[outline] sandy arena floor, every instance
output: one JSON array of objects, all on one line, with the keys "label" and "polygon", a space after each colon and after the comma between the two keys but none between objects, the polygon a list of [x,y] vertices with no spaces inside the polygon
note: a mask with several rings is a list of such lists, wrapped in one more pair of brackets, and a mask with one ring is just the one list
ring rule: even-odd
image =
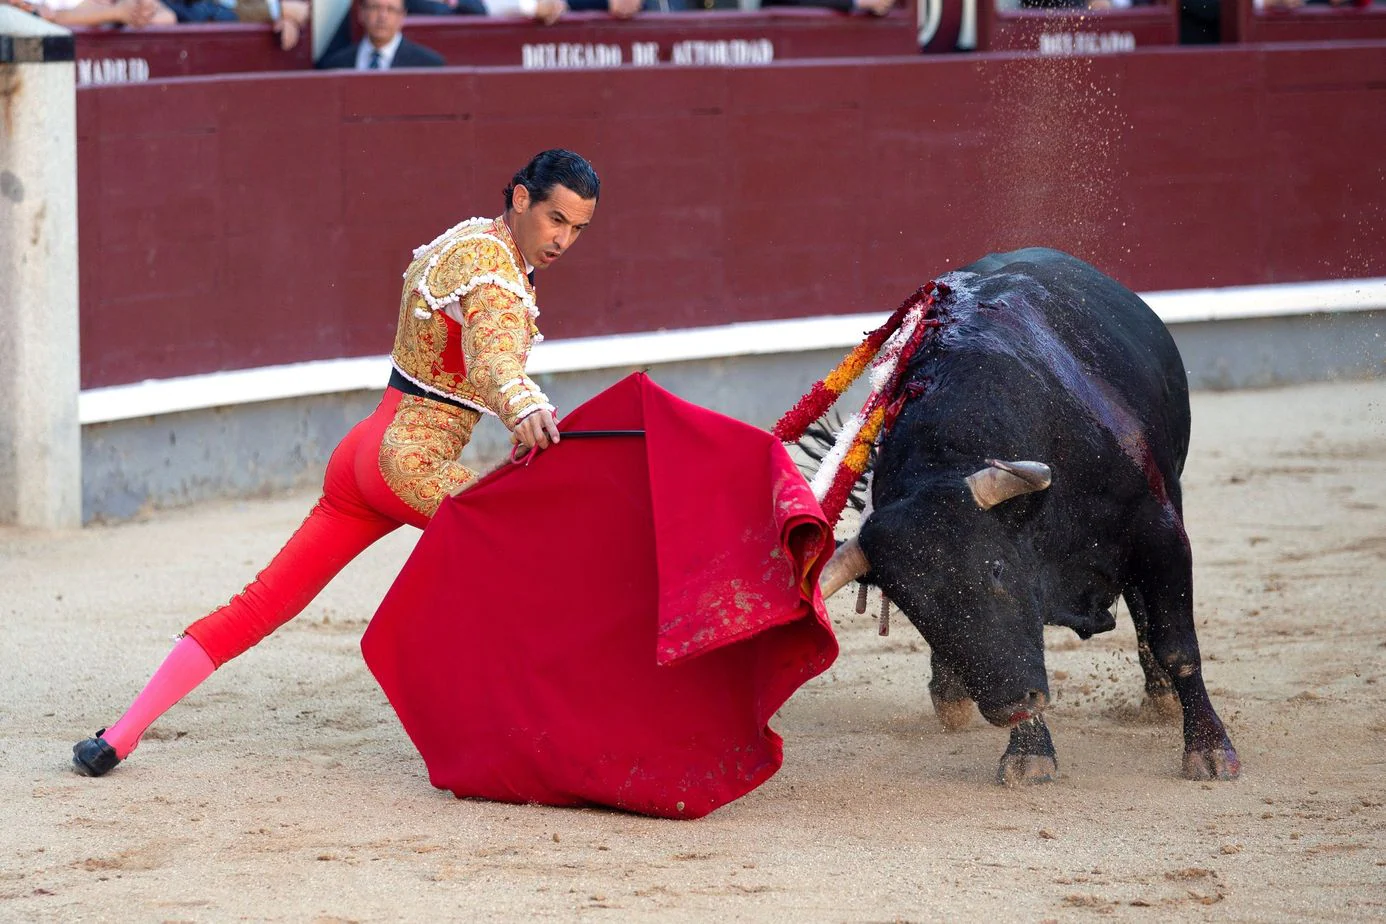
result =
[{"label": "sandy arena floor", "polygon": [[785,769],[760,790],[698,822],[666,822],[597,810],[561,810],[458,801],[429,787],[421,764],[359,656],[358,636],[417,534],[404,530],[360,559],[295,623],[215,676],[154,728],[134,757],[103,780],[82,779],[68,770],[69,745],[117,716],[184,625],[240,587],[298,523],[313,499],[305,495],[160,513],[146,521],[55,535],[0,529],[0,608],[4,629],[0,676],[0,920],[346,921],[568,918],[599,920],[1383,921],[1386,908],[1386,381],[1194,396],[1195,436],[1185,483],[1207,683],[1245,763],[1239,783],[1182,781],[1178,727],[1143,724],[1134,715],[1142,690],[1129,621],[1122,613],[1117,632],[1081,644],[1067,631],[1050,630],[1050,669],[1057,700],[1050,714],[1063,779],[1051,786],[1007,791],[991,781],[1006,735],[977,721],[961,733],[944,733],[927,705],[927,650],[902,617],[884,639],[844,594],[832,607],[844,649],[835,667],[792,698],[774,724],[787,740]]}]

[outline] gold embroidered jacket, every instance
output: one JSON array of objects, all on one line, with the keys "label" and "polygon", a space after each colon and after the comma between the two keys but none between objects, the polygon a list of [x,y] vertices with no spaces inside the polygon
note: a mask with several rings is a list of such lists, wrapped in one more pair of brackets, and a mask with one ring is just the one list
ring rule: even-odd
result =
[{"label": "gold embroidered jacket", "polygon": [[392,354],[393,365],[424,391],[449,397],[479,411],[494,413],[511,430],[530,413],[553,406],[523,370],[532,344],[542,339],[535,322],[539,313],[533,289],[523,270],[524,262],[503,219],[470,218],[416,250],[405,275],[396,340]]}]

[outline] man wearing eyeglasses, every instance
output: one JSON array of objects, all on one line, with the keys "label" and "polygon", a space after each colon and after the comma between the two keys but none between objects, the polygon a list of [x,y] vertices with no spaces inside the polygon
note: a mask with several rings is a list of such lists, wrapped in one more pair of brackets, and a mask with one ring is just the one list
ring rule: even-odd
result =
[{"label": "man wearing eyeglasses", "polygon": [[365,35],[358,44],[342,48],[325,56],[318,64],[318,68],[331,69],[382,70],[403,68],[438,67],[445,65],[443,57],[435,51],[404,38],[401,30],[405,15],[405,0],[362,0],[357,7],[358,21]]}]

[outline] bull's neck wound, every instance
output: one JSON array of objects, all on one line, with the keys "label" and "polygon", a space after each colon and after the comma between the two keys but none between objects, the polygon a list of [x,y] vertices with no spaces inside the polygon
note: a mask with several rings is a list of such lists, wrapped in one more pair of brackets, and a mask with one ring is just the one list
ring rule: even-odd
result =
[{"label": "bull's neck wound", "polygon": [[982,303],[968,284],[977,278],[974,274],[957,273],[943,277],[955,293],[950,306],[959,318],[971,317],[986,309],[988,322],[1006,328],[1011,336],[994,338],[990,344],[1003,350],[1023,365],[1046,368],[1078,402],[1093,420],[1110,433],[1124,454],[1144,476],[1154,497],[1176,524],[1179,519],[1170,500],[1164,477],[1155,461],[1141,423],[1112,386],[1091,373],[1063,342],[1039,313],[1031,308],[1023,290],[1017,298]]}]

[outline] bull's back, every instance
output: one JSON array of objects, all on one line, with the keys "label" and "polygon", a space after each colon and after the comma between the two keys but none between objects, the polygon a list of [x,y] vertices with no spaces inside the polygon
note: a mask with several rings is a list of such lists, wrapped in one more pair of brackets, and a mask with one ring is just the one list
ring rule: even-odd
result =
[{"label": "bull's back", "polygon": [[[1169,330],[1149,306],[1132,291],[1085,262],[1063,252],[1046,248],[1028,248],[1011,252],[987,255],[961,271],[977,275],[967,283],[968,300],[980,304],[1000,304],[1041,319],[1053,339],[1073,358],[1071,378],[1079,375],[1102,389],[1109,389],[1143,423],[1175,472],[1181,471],[1189,440],[1188,389],[1182,360]],[[1047,356],[1051,372],[1062,377],[1064,363]],[[1059,383],[1073,389],[1074,381]]]}]

